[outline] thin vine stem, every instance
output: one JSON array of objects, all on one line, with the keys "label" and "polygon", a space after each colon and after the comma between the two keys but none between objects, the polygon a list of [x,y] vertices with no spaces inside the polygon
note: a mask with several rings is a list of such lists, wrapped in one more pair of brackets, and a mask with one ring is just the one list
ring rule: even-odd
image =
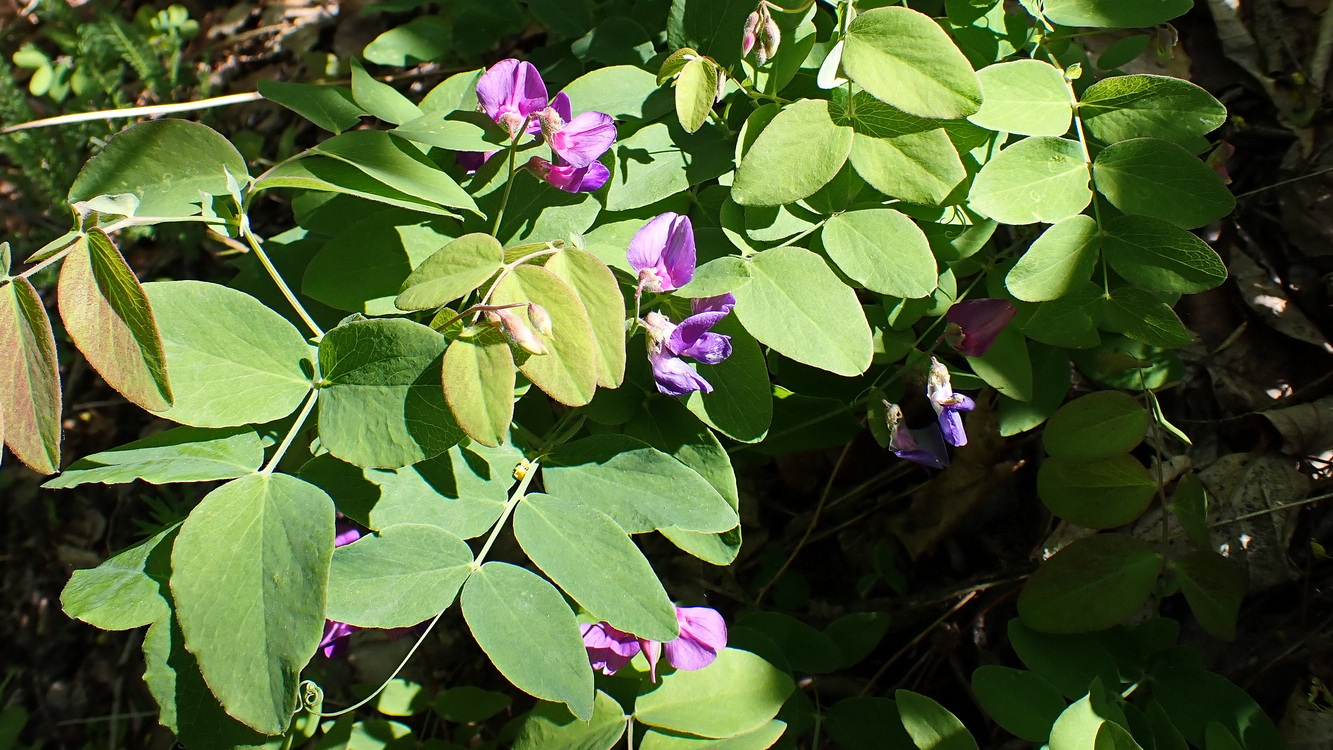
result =
[{"label": "thin vine stem", "polygon": [[242,227],[242,232],[252,250],[281,293],[305,324],[313,333],[315,339],[323,339],[324,332],[308,313],[287,284],[262,248],[259,238],[247,227]]},{"label": "thin vine stem", "polygon": [[539,467],[539,462],[535,460],[527,463],[521,480],[507,501],[500,517],[495,524],[481,550],[477,553],[471,565],[472,570],[477,571],[484,562],[488,554],[513,511],[526,495],[527,490]]},{"label": "thin vine stem", "polygon": [[290,447],[296,436],[303,427],[318,399],[319,389],[314,387],[309,395],[301,411],[274,454],[267,464],[261,469],[260,473],[265,476],[271,475]]},{"label": "thin vine stem", "polygon": [[514,180],[514,172],[519,140],[526,132],[532,116],[528,115],[524,120],[519,130],[513,135],[511,143],[507,150],[507,168],[508,172],[504,189],[491,232],[492,236],[498,235],[499,230],[511,191]]}]

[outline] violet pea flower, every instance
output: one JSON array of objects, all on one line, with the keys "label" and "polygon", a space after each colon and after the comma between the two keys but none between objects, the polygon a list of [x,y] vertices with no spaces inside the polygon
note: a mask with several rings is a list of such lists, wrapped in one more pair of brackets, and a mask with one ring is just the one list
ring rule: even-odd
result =
[{"label": "violet pea flower", "polygon": [[949,459],[943,437],[937,423],[921,429],[911,429],[906,426],[901,410],[898,405],[885,402],[889,432],[889,448],[898,458],[916,463],[929,468],[941,469],[949,465]]},{"label": "violet pea flower", "polygon": [[581,168],[588,167],[608,151],[617,136],[613,117],[601,112],[584,112],[573,118],[570,100],[567,94],[560,92],[537,118],[541,133],[555,156],[557,164]]},{"label": "violet pea flower", "polygon": [[1016,308],[1009,300],[1000,298],[985,298],[962,301],[952,306],[947,313],[948,326],[944,338],[958,353],[971,357],[979,357],[986,353],[1016,313]]},{"label": "violet pea flower", "polygon": [[714,333],[710,329],[726,316],[734,303],[734,299],[729,303],[713,305],[687,318],[677,325],[658,312],[649,312],[643,320],[647,332],[648,356],[658,391],[669,396],[683,396],[695,391],[712,392],[713,386],[680,358],[687,356],[706,364],[717,364],[729,357],[732,351],[730,336]]},{"label": "violet pea flower", "polygon": [[962,420],[961,413],[971,411],[975,408],[975,403],[966,395],[953,393],[948,368],[933,357],[927,384],[927,395],[937,415],[940,430],[946,442],[954,446],[962,446],[967,444],[967,437]]},{"label": "violet pea flower", "polygon": [[669,212],[656,217],[645,224],[629,242],[628,261],[639,274],[639,293],[645,290],[654,293],[673,291],[692,280],[696,263],[696,248],[692,225],[688,217]]},{"label": "violet pea flower", "polygon": [[529,170],[534,176],[563,191],[571,193],[586,192],[593,192],[602,187],[609,178],[609,169],[596,160],[583,167],[576,167],[566,164],[553,163],[543,158],[534,156],[522,168]]},{"label": "violet pea flower", "polygon": [[516,137],[524,121],[547,107],[547,89],[536,68],[530,63],[510,58],[499,62],[490,67],[479,79],[477,87],[478,100],[485,112],[496,122],[506,127],[512,137]]},{"label": "violet pea flower", "polygon": [[703,607],[675,608],[680,633],[679,637],[665,643],[643,639],[615,628],[605,622],[580,626],[591,666],[606,675],[612,675],[627,665],[634,656],[642,651],[649,664],[651,680],[656,683],[656,667],[664,651],[668,662],[678,670],[693,671],[709,666],[727,644],[727,631],[724,619],[714,609]]}]

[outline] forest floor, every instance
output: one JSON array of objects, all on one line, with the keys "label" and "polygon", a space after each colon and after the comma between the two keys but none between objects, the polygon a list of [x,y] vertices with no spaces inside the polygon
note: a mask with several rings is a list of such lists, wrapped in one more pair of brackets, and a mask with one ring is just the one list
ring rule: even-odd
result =
[{"label": "forest floor", "polygon": [[[1313,722],[1290,736],[1333,748],[1333,714],[1294,709],[1318,681],[1333,687],[1333,559],[1333,509],[1324,501],[1333,485],[1333,125],[1327,104],[1333,21],[1327,0],[1200,0],[1176,25],[1181,40],[1170,59],[1154,58],[1132,70],[1190,78],[1227,104],[1232,116],[1219,134],[1235,151],[1226,164],[1239,205],[1235,213],[1203,232],[1231,269],[1224,286],[1183,300],[1179,312],[1199,339],[1180,353],[1186,369],[1178,384],[1160,393],[1165,414],[1192,439],[1192,447],[1162,464],[1165,475],[1198,468],[1216,504],[1219,531],[1249,568],[1251,586],[1234,643],[1220,643],[1187,628],[1184,638],[1202,651],[1208,664],[1250,692],[1276,720]],[[785,562],[791,565],[766,594],[766,604],[818,624],[842,614],[830,600],[890,614],[890,631],[846,689],[907,687],[934,696],[958,712],[980,737],[1002,737],[971,704],[966,677],[980,663],[1014,663],[1003,636],[1019,585],[1040,551],[1065,530],[1051,527],[1033,493],[1036,441],[1024,436],[974,440],[951,470],[931,480],[890,458],[865,434],[845,449],[804,453],[741,469],[747,544],[735,567],[719,572],[686,562],[670,573],[723,597],[752,596]],[[96,485],[58,493],[38,489],[41,479],[7,458],[0,476],[0,593],[0,750],[17,734],[25,747],[171,747],[142,682],[141,632],[103,632],[65,617],[58,597],[72,570],[95,565],[143,535],[130,519],[180,512],[208,490]],[[314,53],[355,56],[388,22],[359,15],[360,3],[271,0],[247,5],[184,2],[201,29],[183,53],[209,96],[253,91],[259,79],[308,80]],[[80,360],[65,362],[65,455],[82,456],[126,442],[151,429],[151,418],[118,397]],[[0,225],[21,258],[64,230],[63,216],[19,163],[0,150]],[[148,246],[129,258],[141,275],[227,279],[226,246],[191,235],[156,240],[194,244],[189,252],[156,253]],[[207,122],[242,143],[282,138],[293,124],[287,112],[259,102],[207,112]],[[463,627],[447,619],[407,675],[428,685],[463,674],[476,685],[491,679],[481,664],[443,664]],[[360,643],[352,660],[326,668],[346,681],[372,682],[407,649],[406,643],[373,638]],[[9,60],[25,41],[46,38],[28,3],[0,2],[0,55]],[[426,65],[398,77],[403,84],[424,90],[447,72]],[[38,117],[66,111],[47,97],[28,100]],[[127,105],[162,102],[149,92]],[[128,19],[141,3],[123,3],[120,12]],[[77,168],[87,150],[67,159]]]}]

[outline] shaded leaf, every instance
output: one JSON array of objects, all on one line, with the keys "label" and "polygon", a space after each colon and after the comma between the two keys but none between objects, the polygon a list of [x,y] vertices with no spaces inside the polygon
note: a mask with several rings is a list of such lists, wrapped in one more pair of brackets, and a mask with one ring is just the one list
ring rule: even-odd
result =
[{"label": "shaded leaf", "polygon": [[141,480],[153,484],[184,482],[214,481],[240,477],[258,470],[262,465],[264,454],[262,440],[252,427],[213,429],[179,427],[80,459],[66,468],[60,476],[45,483],[45,489],[64,489],[92,482],[116,484]]},{"label": "shaded leaf", "polygon": [[1143,604],[1157,582],[1161,556],[1145,543],[1124,535],[1102,534],[1073,542],[1050,558],[1029,578],[1018,599],[1019,614],[1025,624],[1037,630],[1052,633],[1092,632],[1113,626],[1132,614]]}]

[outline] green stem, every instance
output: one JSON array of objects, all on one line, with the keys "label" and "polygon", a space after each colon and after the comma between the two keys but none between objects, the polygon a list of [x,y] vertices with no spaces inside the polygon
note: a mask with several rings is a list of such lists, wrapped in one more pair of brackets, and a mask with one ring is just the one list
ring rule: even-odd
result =
[{"label": "green stem", "polygon": [[535,460],[528,463],[524,475],[506,503],[501,516],[496,522],[482,548],[475,557],[471,565],[472,570],[478,570],[484,562],[491,548],[506,524],[508,518],[519,503],[525,497],[528,487],[535,476],[539,466],[539,462]]},{"label": "green stem", "polygon": [[278,287],[283,296],[314,335],[314,339],[322,339],[324,332],[308,313],[287,284],[262,248],[259,240],[248,227],[243,227],[243,234],[252,250],[266,271]]},{"label": "green stem", "polygon": [[315,388],[310,393],[302,409],[273,456],[260,472],[264,476],[271,475],[290,447],[295,437],[299,433],[318,399],[319,389]]},{"label": "green stem", "polygon": [[491,235],[497,236],[510,195],[515,176],[514,172],[515,168],[516,154],[519,140],[526,131],[531,119],[529,114],[524,120],[518,132],[514,134],[507,150],[507,175],[505,187],[502,195],[501,202],[494,220]]}]

